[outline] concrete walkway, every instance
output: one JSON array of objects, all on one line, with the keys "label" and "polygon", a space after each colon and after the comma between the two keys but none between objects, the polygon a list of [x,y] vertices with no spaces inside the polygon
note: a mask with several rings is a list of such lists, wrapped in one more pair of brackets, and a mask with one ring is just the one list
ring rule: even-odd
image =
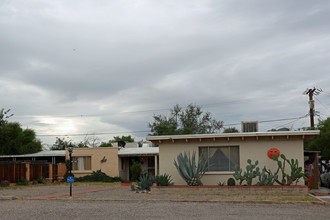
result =
[{"label": "concrete walkway", "polygon": [[314,189],[309,192],[310,193],[316,197],[317,198],[327,202],[330,203],[330,189],[325,187],[321,187],[318,189]]}]

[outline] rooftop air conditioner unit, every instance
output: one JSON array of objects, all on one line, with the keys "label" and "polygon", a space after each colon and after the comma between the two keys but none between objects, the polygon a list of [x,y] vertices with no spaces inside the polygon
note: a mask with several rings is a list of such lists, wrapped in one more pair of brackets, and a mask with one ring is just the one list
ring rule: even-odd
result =
[{"label": "rooftop air conditioner unit", "polygon": [[241,128],[242,132],[258,132],[258,122],[256,121],[253,121],[249,122],[242,122],[241,124]]}]

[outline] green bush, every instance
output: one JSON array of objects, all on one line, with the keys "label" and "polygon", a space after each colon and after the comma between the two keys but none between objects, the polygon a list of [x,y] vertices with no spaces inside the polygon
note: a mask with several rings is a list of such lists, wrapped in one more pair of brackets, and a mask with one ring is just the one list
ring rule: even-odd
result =
[{"label": "green bush", "polygon": [[9,187],[10,183],[7,181],[1,181],[1,187]]},{"label": "green bush", "polygon": [[230,186],[235,186],[236,184],[235,179],[233,178],[229,178],[227,181],[227,185]]},{"label": "green bush", "polygon": [[66,168],[66,173],[63,178],[62,181],[62,182],[66,182],[67,181],[67,177],[69,176],[73,176],[74,178],[74,174],[69,175],[71,174],[69,173],[70,169],[70,163],[71,165],[70,160],[66,160],[65,162]]},{"label": "green bush", "polygon": [[45,184],[46,182],[45,178],[42,177],[42,178],[36,180],[37,182],[37,184]]},{"label": "green bush", "polygon": [[173,185],[173,183],[170,175],[169,175],[165,173],[166,174],[160,175],[155,177],[155,181],[158,187],[159,186],[168,186]]},{"label": "green bush", "polygon": [[93,171],[92,174],[86,176],[80,177],[75,179],[76,182],[122,182],[121,178],[119,177],[111,177],[107,175],[100,170],[96,170],[98,171]]},{"label": "green bush", "polygon": [[138,180],[140,176],[142,171],[141,164],[138,162],[134,160],[132,161],[133,163],[130,168],[130,171],[132,175],[131,178],[132,181],[136,181]]},{"label": "green bush", "polygon": [[23,177],[22,177],[18,180],[17,181],[17,185],[28,185],[29,181],[28,183],[28,180]]}]

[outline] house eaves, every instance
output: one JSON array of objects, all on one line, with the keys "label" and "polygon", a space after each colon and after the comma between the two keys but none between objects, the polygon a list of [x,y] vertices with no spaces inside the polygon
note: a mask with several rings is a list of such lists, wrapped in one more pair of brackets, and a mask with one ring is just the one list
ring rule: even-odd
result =
[{"label": "house eaves", "polygon": [[157,147],[143,147],[139,148],[120,148],[118,151],[118,156],[122,157],[135,156],[152,156],[159,155],[159,148]]},{"label": "house eaves", "polygon": [[247,139],[251,140],[252,139],[258,140],[265,137],[273,140],[277,138],[283,138],[288,139],[297,138],[301,139],[305,141],[313,138],[320,134],[320,130],[314,130],[310,131],[288,131],[266,132],[251,132],[233,133],[211,134],[204,134],[182,135],[158,136],[149,136],[145,139],[156,144],[169,141],[173,142],[185,140],[183,141],[188,142],[192,140],[201,142],[204,140],[214,140],[212,141],[221,140],[226,140],[230,141],[232,139],[239,139],[243,141]]}]

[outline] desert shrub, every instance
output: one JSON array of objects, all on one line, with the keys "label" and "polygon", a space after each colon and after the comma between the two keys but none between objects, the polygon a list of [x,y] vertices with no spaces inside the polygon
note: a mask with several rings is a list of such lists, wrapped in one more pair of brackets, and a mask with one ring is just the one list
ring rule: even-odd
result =
[{"label": "desert shrub", "polygon": [[76,182],[122,182],[121,178],[119,177],[111,177],[107,175],[100,170],[96,170],[98,171],[93,171],[92,174],[86,176],[80,177],[75,179]]},{"label": "desert shrub", "polygon": [[158,187],[159,186],[168,186],[173,185],[173,183],[170,175],[169,175],[165,173],[166,174],[160,175],[155,177],[155,181]]},{"label": "desert shrub", "polygon": [[9,187],[10,183],[7,181],[1,181],[1,187]]},{"label": "desert shrub", "polygon": [[43,177],[41,178],[36,180],[37,182],[37,184],[45,184],[46,182],[45,178]]},{"label": "desert shrub", "polygon": [[220,186],[224,186],[225,184],[225,182],[223,182],[219,181],[217,185]]},{"label": "desert shrub", "polygon": [[23,177],[22,177],[18,180],[17,181],[17,185],[28,185],[28,180]]},{"label": "desert shrub", "polygon": [[138,180],[140,176],[142,171],[141,164],[138,162],[134,160],[132,161],[133,163],[130,168],[130,171],[132,175],[131,178],[132,181],[136,181]]}]

